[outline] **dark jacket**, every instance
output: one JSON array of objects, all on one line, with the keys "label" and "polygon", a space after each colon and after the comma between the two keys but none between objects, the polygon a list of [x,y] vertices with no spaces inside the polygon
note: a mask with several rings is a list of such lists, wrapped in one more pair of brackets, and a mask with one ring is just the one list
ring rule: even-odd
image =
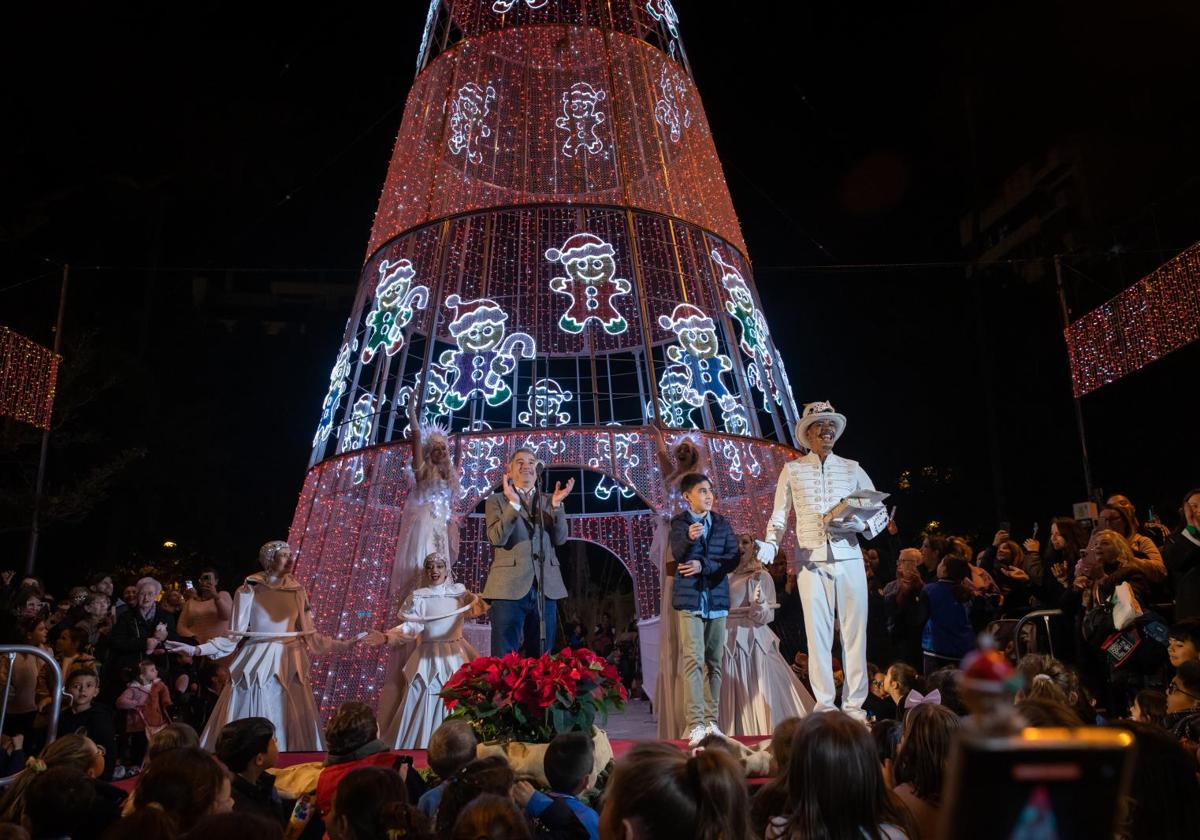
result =
[{"label": "dark jacket", "polygon": [[[737,538],[727,519],[714,511],[709,514],[712,520],[708,539],[688,540],[688,530],[692,522],[688,511],[683,511],[672,517],[670,529],[670,544],[672,556],[676,562],[672,605],[674,609],[683,611],[700,609],[701,591],[708,591],[708,606],[710,610],[728,610],[730,606],[729,586],[727,576],[738,566],[739,554]],[[677,566],[695,560],[701,562],[701,571],[699,575],[685,577],[678,572]]]},{"label": "dark jacket", "polygon": [[231,793],[234,804],[232,809],[236,812],[257,814],[285,826],[287,821],[281,800],[275,789],[276,779],[271,773],[263,772],[254,784],[236,773],[231,776]]},{"label": "dark jacket", "polygon": [[[168,639],[178,641],[176,633],[176,616],[164,610],[158,604],[148,620],[143,617],[140,610],[135,607],[128,608],[118,617],[110,634],[109,645],[109,670],[105,672],[103,685],[110,690],[115,686],[117,695],[125,683],[137,677],[136,668],[142,658],[151,658],[158,667],[160,677],[166,682],[168,674],[166,649],[160,646],[154,655],[147,657],[147,640],[153,636],[159,623],[166,625]],[[124,668],[132,669],[132,673],[121,674]]]},{"label": "dark jacket", "polygon": [[1169,537],[1162,549],[1162,555],[1175,596],[1175,607],[1174,618],[1176,622],[1187,618],[1200,617],[1200,547],[1180,531]]},{"label": "dark jacket", "polygon": [[105,751],[105,768],[102,780],[111,780],[114,765],[118,753],[113,709],[97,701],[93,701],[92,706],[85,711],[75,712],[68,709],[61,712],[59,719],[57,731],[59,735],[75,734],[79,729],[85,730],[88,737]]}]

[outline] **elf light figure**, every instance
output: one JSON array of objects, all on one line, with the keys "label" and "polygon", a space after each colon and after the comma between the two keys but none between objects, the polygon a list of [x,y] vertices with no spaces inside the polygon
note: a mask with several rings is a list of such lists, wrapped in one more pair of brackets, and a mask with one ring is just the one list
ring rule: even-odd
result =
[{"label": "elf light figure", "polygon": [[549,284],[550,290],[570,297],[570,304],[557,323],[563,331],[574,334],[581,333],[591,319],[597,320],[606,333],[613,335],[624,333],[629,324],[613,304],[613,299],[629,293],[633,287],[627,279],[613,278],[616,270],[615,253],[612,245],[592,233],[576,233],[567,239],[560,248],[550,248],[544,254],[549,261],[562,263],[568,276],[552,278]]},{"label": "elf light figure", "polygon": [[459,89],[456,99],[452,102],[449,122],[450,136],[447,142],[452,155],[464,154],[471,163],[478,164],[482,162],[483,157],[479,149],[479,140],[492,136],[492,129],[487,125],[486,120],[490,113],[490,105],[497,99],[494,87],[490,84],[484,87],[475,82],[468,82]]},{"label": "elf light figure", "polygon": [[362,358],[364,364],[370,363],[380,348],[390,357],[404,346],[404,329],[412,319],[417,309],[424,309],[428,302],[429,289],[424,285],[412,286],[416,273],[409,259],[401,259],[393,263],[385,258],[379,266],[380,279],[376,289],[376,308],[370,311],[364,320],[369,331],[364,343]]},{"label": "elf light figure", "polygon": [[746,369],[747,377],[751,384],[764,394],[764,410],[770,410],[770,399],[781,405],[782,398],[775,381],[773,359],[767,344],[769,334],[765,320],[761,312],[756,306],[750,289],[739,271],[725,260],[718,249],[713,248],[710,255],[722,271],[721,282],[731,298],[725,302],[725,309],[740,326],[740,348],[751,360]]},{"label": "elf light figure", "polygon": [[562,405],[573,400],[573,394],[569,391],[565,391],[559,383],[551,379],[542,378],[528,388],[528,410],[518,413],[518,422],[524,425],[544,428],[550,425],[560,426],[570,423],[571,417],[569,413],[561,410]]},{"label": "elf light figure", "polygon": [[439,370],[430,374],[440,380],[430,385],[432,392],[440,394],[440,403],[448,412],[462,409],[475,394],[481,395],[490,407],[506,403],[513,394],[505,379],[516,367],[517,359],[532,359],[535,355],[535,344],[532,337],[524,333],[515,333],[505,336],[505,326],[508,316],[495,301],[486,298],[464,301],[455,293],[446,299],[446,307],[457,311],[448,328],[458,345],[458,350],[446,350],[439,357]]},{"label": "elf light figure", "polygon": [[567,132],[561,152],[569,158],[581,153],[598,154],[604,149],[604,143],[595,131],[606,119],[604,112],[599,109],[599,102],[607,97],[605,91],[596,89],[588,82],[578,82],[562,93],[562,103],[563,115],[557,118],[555,122],[556,127]]},{"label": "elf light figure", "polygon": [[348,388],[347,381],[350,374],[351,356],[357,345],[357,340],[343,345],[330,374],[330,385],[323,402],[321,415],[313,442],[314,447],[323,442],[327,441],[332,429],[336,412]]}]

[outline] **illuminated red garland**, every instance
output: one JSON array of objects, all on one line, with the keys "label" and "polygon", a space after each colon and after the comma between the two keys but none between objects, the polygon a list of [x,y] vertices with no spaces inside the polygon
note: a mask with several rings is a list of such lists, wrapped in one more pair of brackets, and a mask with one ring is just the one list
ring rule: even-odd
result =
[{"label": "illuminated red garland", "polygon": [[58,367],[62,357],[5,327],[0,327],[0,416],[10,417],[41,429],[49,429],[57,379]]},{"label": "illuminated red garland", "polygon": [[1197,243],[1099,307],[1072,322],[1065,330],[1075,396],[1080,397],[1115,381],[1200,338],[1200,243]]}]

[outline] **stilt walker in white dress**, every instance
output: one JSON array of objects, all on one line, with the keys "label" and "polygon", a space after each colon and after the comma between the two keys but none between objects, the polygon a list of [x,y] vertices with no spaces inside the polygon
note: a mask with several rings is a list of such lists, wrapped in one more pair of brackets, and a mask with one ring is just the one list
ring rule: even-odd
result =
[{"label": "stilt walker in white dress", "polygon": [[738,539],[742,562],[729,578],[730,608],[726,623],[726,642],[717,726],[728,736],[770,735],[780,722],[790,717],[802,717],[812,710],[814,701],[780,652],[778,638],[768,625],[773,619],[777,604],[774,582],[757,557],[757,548],[752,534],[741,534]]},{"label": "stilt walker in white dress", "polygon": [[786,528],[789,510],[795,511],[798,548],[793,558],[808,644],[810,681],[818,712],[835,710],[836,689],[831,662],[835,617],[840,630],[845,678],[841,711],[865,723],[867,717],[861,705],[867,696],[866,643],[868,589],[859,537],[867,528],[863,522],[842,530],[827,526],[824,516],[857,490],[874,490],[874,484],[857,462],[833,454],[833,447],[845,429],[847,419],[827,402],[807,403],[796,429],[796,440],[808,449],[808,453],[784,465],[778,480],[773,511],[758,556],[764,562],[772,562]]},{"label": "stilt walker in white dress", "polygon": [[[389,619],[420,583],[424,559],[433,552],[446,559],[449,569],[457,557],[460,525],[454,515],[454,505],[460,494],[460,469],[450,456],[447,432],[438,426],[419,424],[418,417],[421,389],[416,387],[409,404],[410,438],[413,456],[409,490],[401,517],[388,590]],[[395,709],[404,693],[403,674],[405,665],[413,648],[412,644],[401,644],[390,648],[378,708],[382,722],[384,710]]]},{"label": "stilt walker in white dress", "polygon": [[446,683],[461,666],[479,655],[463,637],[462,631],[465,620],[486,611],[487,606],[478,596],[452,580],[449,566],[444,557],[432,552],[425,559],[423,584],[409,595],[399,613],[400,624],[385,632],[373,630],[365,637],[366,643],[411,650],[402,675],[406,690],[395,708],[380,707],[378,717],[381,728],[381,739],[393,749],[427,749],[431,735],[445,719],[446,711],[440,692]]},{"label": "stilt walker in white dress", "polygon": [[668,453],[662,433],[657,427],[653,427],[656,439],[656,454],[667,491],[667,499],[651,543],[650,554],[656,560],[661,586],[660,612],[657,625],[650,624],[639,628],[639,634],[645,634],[643,649],[654,647],[653,633],[657,633],[657,661],[643,659],[643,684],[653,703],[658,726],[658,738],[671,740],[684,738],[686,725],[683,691],[684,679],[676,611],[672,605],[674,570],[669,541],[671,518],[683,508],[685,503],[679,488],[679,480],[688,473],[704,473],[706,462],[698,437],[687,435]]},{"label": "stilt walker in white dress", "polygon": [[229,633],[197,646],[180,642],[166,642],[167,649],[197,656],[223,657],[236,652],[229,665],[230,681],[219,696],[201,738],[201,747],[212,752],[221,728],[227,723],[247,717],[264,717],[273,722],[280,751],[322,751],[323,747],[321,724],[309,680],[310,656],[351,648],[359,639],[339,640],[318,633],[314,627],[306,591],[292,574],[292,548],[284,541],[271,541],[262,546],[258,559],[264,571],[248,576],[234,595]]}]

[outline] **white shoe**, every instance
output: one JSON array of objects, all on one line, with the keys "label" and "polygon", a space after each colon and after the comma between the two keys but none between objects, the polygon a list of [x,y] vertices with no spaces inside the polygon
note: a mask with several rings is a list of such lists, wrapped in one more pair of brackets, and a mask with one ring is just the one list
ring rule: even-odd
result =
[{"label": "white shoe", "polygon": [[726,737],[724,733],[720,730],[715,722],[706,723],[705,729],[707,735],[715,735],[721,737]]},{"label": "white shoe", "polygon": [[690,731],[688,741],[689,747],[693,748],[697,747],[700,743],[708,734],[708,730],[706,726],[702,725],[697,725]]}]

